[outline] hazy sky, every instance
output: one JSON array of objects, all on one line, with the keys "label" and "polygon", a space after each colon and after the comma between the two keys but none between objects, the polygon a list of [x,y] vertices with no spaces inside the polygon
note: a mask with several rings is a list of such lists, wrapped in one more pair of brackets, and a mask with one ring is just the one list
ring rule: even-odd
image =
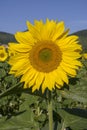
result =
[{"label": "hazy sky", "polygon": [[46,19],[47,18],[56,20],[61,21],[63,20],[65,22],[65,26],[66,28],[70,28],[70,33],[85,29],[87,29],[87,0],[0,0],[0,31],[8,32],[9,33],[13,33],[13,34],[17,32],[18,31],[23,31],[27,29],[26,22],[28,19],[32,24],[34,21],[34,19],[40,20],[41,19],[45,21]]}]

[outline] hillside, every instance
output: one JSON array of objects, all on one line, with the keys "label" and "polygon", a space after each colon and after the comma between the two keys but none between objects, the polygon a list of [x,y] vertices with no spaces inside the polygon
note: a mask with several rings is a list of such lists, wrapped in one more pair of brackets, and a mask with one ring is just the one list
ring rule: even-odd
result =
[{"label": "hillside", "polygon": [[16,42],[16,40],[13,34],[8,33],[4,32],[0,32],[0,44],[8,44],[10,42]]},{"label": "hillside", "polygon": [[87,52],[87,29],[85,30],[83,30],[73,33],[74,34],[78,36],[79,36],[79,40],[83,47],[83,50]]},{"label": "hillside", "polygon": [[[87,29],[85,30],[78,31],[74,33],[73,34],[79,36],[79,40],[83,47],[83,50],[87,52]],[[0,32],[0,43],[3,44],[8,44],[10,42],[17,42],[13,34],[8,33],[4,32]],[[71,34],[71,35],[72,35],[72,34]]]}]

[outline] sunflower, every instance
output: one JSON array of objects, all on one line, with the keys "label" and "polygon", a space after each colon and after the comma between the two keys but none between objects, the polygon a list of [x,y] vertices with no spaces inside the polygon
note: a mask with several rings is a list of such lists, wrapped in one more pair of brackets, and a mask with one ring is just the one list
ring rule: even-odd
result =
[{"label": "sunflower", "polygon": [[51,91],[56,88],[62,88],[64,83],[68,84],[69,82],[68,78],[69,76],[72,77],[76,76],[76,70],[77,70],[82,66],[80,61],[79,60],[80,56],[81,58],[80,51],[82,50],[81,45],[78,44],[78,37],[74,35],[69,36],[68,33],[69,33],[69,29],[65,29],[65,26],[63,21],[57,22],[56,21],[47,19],[45,23],[41,20],[39,21],[35,20],[33,25],[28,20],[27,23],[28,31],[24,32],[17,32],[15,35],[15,37],[18,42],[19,43],[9,43],[9,50],[15,51],[15,56],[10,57],[9,62],[9,63],[11,66],[10,74],[14,74],[16,77],[21,76],[21,82],[24,82],[24,88],[32,88],[32,92],[34,92],[36,90],[42,89],[42,94],[47,88]]},{"label": "sunflower", "polygon": [[4,46],[0,46],[0,61],[5,61],[7,59],[8,55],[6,51]]},{"label": "sunflower", "polygon": [[5,51],[5,47],[2,45],[0,45],[0,51],[4,51],[3,50]]},{"label": "sunflower", "polygon": [[8,53],[9,57],[15,56],[15,51],[11,50],[10,49]]},{"label": "sunflower", "polygon": [[82,58],[87,59],[87,53],[83,53],[82,56]]}]

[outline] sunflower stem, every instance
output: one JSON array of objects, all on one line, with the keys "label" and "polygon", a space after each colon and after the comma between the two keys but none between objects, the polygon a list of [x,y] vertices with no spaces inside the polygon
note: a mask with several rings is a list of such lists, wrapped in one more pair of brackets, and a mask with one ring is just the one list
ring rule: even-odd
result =
[{"label": "sunflower stem", "polygon": [[[48,102],[48,110],[49,122],[49,130],[53,130],[53,113],[52,104],[52,100],[51,98]],[[50,96],[49,97],[50,99]]]}]

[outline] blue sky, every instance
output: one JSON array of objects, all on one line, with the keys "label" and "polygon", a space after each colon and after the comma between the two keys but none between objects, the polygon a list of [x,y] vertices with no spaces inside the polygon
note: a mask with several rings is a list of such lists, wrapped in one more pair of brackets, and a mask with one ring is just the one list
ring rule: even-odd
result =
[{"label": "blue sky", "polygon": [[23,31],[27,29],[26,22],[28,19],[33,25],[34,19],[40,20],[41,19],[45,21],[46,19],[47,18],[56,20],[61,21],[63,20],[65,22],[65,26],[66,28],[70,28],[70,33],[72,33],[80,30],[87,29],[87,0],[0,0],[0,31],[11,33],[15,33],[18,31]]}]

